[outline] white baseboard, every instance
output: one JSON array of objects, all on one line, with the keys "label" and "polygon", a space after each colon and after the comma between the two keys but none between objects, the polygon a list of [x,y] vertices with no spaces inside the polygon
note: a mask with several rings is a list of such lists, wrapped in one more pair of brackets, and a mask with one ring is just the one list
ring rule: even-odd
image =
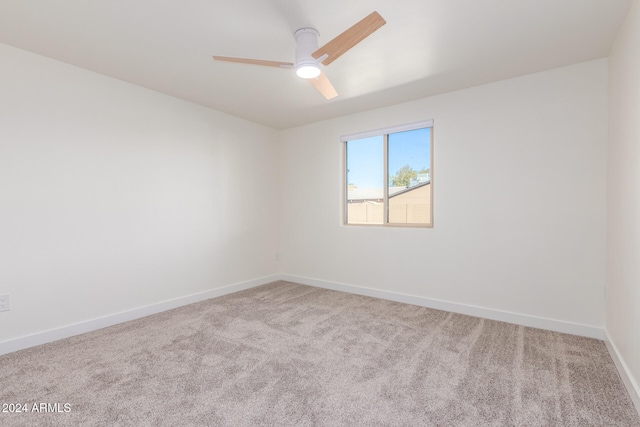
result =
[{"label": "white baseboard", "polygon": [[541,329],[598,339],[605,339],[604,329],[592,326],[521,314],[491,309],[475,306],[428,298],[389,291],[363,287],[286,274],[281,275],[281,279],[302,284],[367,296],[415,305],[488,319],[495,320]]},{"label": "white baseboard", "polygon": [[602,328],[490,309],[394,292],[351,285],[292,275],[282,275],[276,274],[239,283],[143,307],[61,327],[22,337],[0,342],[0,355],[39,345],[121,323],[208,299],[248,289],[278,280],[285,280],[302,284],[367,296],[405,303],[495,320],[531,327],[605,340],[605,334]]},{"label": "white baseboard", "polygon": [[636,380],[635,380],[623,358],[620,354],[615,344],[612,340],[608,332],[605,329],[605,336],[606,334],[605,342],[611,356],[622,380],[636,408],[640,416],[640,386]]},{"label": "white baseboard", "polygon": [[271,275],[218,288],[134,309],[97,318],[33,334],[0,342],[0,355],[9,353],[92,331],[165,311],[182,306],[244,290],[282,279],[280,275]]}]

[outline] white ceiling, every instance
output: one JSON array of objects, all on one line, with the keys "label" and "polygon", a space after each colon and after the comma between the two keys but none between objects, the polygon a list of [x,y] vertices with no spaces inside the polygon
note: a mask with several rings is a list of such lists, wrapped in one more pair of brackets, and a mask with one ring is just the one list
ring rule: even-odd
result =
[{"label": "white ceiling", "polygon": [[[0,0],[0,42],[158,91],[278,129],[288,128],[316,121],[606,56],[632,0],[254,0]],[[384,26],[325,69],[339,96],[328,102],[292,70],[214,61],[212,55],[232,56],[293,62],[295,47],[293,32],[300,27],[314,27],[320,32],[319,45],[324,44],[376,9],[388,22]]]}]

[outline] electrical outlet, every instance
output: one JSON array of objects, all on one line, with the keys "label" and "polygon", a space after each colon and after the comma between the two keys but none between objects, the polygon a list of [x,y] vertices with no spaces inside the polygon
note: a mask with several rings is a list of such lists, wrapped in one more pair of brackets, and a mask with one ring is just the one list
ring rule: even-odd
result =
[{"label": "electrical outlet", "polygon": [[0,312],[3,311],[9,311],[10,309],[10,297],[9,293],[4,295],[0,295]]}]

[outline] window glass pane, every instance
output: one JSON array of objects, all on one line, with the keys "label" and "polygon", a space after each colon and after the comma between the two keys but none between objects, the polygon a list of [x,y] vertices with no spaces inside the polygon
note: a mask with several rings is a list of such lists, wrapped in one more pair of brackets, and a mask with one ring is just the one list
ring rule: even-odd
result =
[{"label": "window glass pane", "polygon": [[346,144],[347,192],[347,224],[383,224],[384,216],[384,140],[383,136],[372,137],[349,141]]},{"label": "window glass pane", "polygon": [[389,198],[388,215],[388,223],[393,224],[431,224],[431,127],[403,132],[389,134],[388,145],[388,174],[389,178],[388,189]]}]

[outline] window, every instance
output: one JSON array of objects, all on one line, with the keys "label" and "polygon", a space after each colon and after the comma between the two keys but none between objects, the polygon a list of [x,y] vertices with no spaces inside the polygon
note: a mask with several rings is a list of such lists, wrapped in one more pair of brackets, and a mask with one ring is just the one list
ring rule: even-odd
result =
[{"label": "window", "polygon": [[433,223],[433,120],[426,121],[341,137],[344,144],[345,162],[345,223],[351,225],[370,225],[432,227]]}]

